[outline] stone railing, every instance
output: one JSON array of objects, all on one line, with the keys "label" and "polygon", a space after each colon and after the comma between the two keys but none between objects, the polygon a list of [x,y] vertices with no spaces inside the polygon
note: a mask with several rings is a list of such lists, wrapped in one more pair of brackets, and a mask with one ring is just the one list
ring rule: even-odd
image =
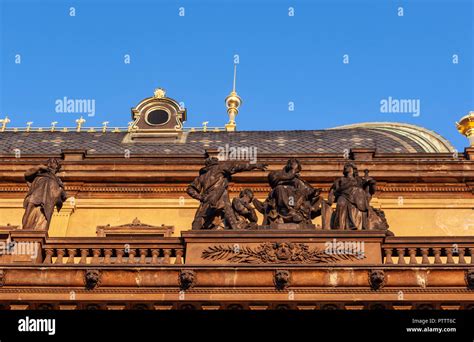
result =
[{"label": "stone railing", "polygon": [[116,237],[69,237],[65,238],[47,237],[45,232],[37,231],[15,230],[10,232],[9,236],[3,236],[2,244],[7,248],[0,255],[0,264],[21,263],[56,265],[136,265],[156,265],[179,264],[184,263],[184,246],[180,238],[144,236],[139,237],[131,235]]},{"label": "stone railing", "polygon": [[[6,239],[1,243],[7,245],[5,241],[17,243],[16,247],[28,247],[26,253],[18,255],[7,252],[0,253],[0,264],[16,264],[20,263],[39,264],[55,266],[60,265],[166,265],[186,263],[204,265],[222,265],[229,262],[201,259],[202,250],[217,245],[233,245],[238,242],[242,246],[251,243],[283,241],[319,245],[322,249],[325,241],[338,240],[364,241],[368,255],[367,259],[352,261],[343,260],[339,263],[352,263],[372,265],[376,264],[396,266],[428,265],[432,266],[443,265],[459,265],[474,266],[474,237],[385,237],[383,233],[366,231],[358,232],[328,232],[318,231],[314,232],[268,231],[185,232],[182,237],[169,237],[135,236],[131,235],[112,237],[69,237],[65,238],[47,237],[44,232],[19,230],[14,230],[7,234],[3,234],[0,238]],[[35,253],[34,258],[27,255],[33,245]]]},{"label": "stone railing", "polygon": [[184,248],[179,238],[165,238],[161,240],[142,238],[138,239],[114,238],[49,238],[43,246],[43,264],[51,264],[55,265],[68,264],[105,264],[109,265],[139,264],[144,265],[149,264],[153,265],[158,264],[182,264],[184,261]]},{"label": "stone railing", "polygon": [[396,265],[435,265],[474,264],[474,237],[387,237],[382,245],[383,259],[383,264]]}]

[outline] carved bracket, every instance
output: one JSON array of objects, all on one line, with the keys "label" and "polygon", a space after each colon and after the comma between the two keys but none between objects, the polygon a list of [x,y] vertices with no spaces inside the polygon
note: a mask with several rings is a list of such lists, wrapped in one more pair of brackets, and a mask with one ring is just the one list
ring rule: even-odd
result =
[{"label": "carved bracket", "polygon": [[85,276],[85,286],[87,290],[92,290],[98,287],[100,283],[101,277],[101,271],[97,269],[90,269],[86,271]]},{"label": "carved bracket", "polygon": [[385,283],[385,272],[382,270],[370,270],[368,273],[368,278],[369,284],[372,289],[376,291],[384,287]]},{"label": "carved bracket", "polygon": [[180,271],[178,279],[179,285],[181,290],[185,291],[194,287],[196,284],[197,279],[195,271],[187,269],[184,269]]},{"label": "carved bracket", "polygon": [[468,288],[474,290],[474,269],[467,269],[465,275],[466,284]]},{"label": "carved bracket", "polygon": [[280,291],[286,290],[290,285],[290,277],[291,275],[289,270],[276,270],[274,274],[274,284],[276,289]]},{"label": "carved bracket", "polygon": [[0,287],[3,287],[5,283],[6,279],[6,270],[0,270]]}]

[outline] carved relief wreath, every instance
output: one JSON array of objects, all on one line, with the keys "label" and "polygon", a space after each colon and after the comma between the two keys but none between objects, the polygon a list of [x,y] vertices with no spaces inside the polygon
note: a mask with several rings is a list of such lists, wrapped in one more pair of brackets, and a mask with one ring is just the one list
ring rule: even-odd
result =
[{"label": "carved relief wreath", "polygon": [[310,248],[307,244],[301,243],[290,243],[283,242],[279,243],[262,243],[256,247],[242,246],[225,246],[219,245],[209,247],[203,251],[201,257],[205,259],[214,261],[223,260],[234,263],[261,264],[272,263],[305,264],[331,263],[343,260],[351,260],[360,259],[361,256],[354,254],[331,254],[316,248]]}]

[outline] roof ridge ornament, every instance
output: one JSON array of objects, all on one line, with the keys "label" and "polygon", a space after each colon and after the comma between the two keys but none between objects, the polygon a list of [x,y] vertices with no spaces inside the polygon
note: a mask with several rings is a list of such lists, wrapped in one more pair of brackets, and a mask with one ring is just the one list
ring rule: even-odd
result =
[{"label": "roof ridge ornament", "polygon": [[460,134],[464,135],[465,137],[469,139],[470,145],[470,147],[474,147],[474,111],[470,111],[468,114],[461,118],[459,122],[456,122],[456,126]]},{"label": "roof ridge ornament", "polygon": [[83,124],[87,121],[81,116],[80,118],[76,120],[76,132],[80,132]]},{"label": "roof ridge ornament", "polygon": [[234,69],[233,88],[230,94],[226,97],[225,102],[227,108],[227,112],[229,116],[229,122],[225,126],[226,131],[236,131],[236,124],[235,119],[238,113],[238,109],[242,103],[242,99],[238,95],[236,91],[236,81],[237,67],[237,63],[234,63]]},{"label": "roof ridge ornament", "polygon": [[5,131],[7,125],[10,121],[11,120],[7,117],[9,116],[5,116],[5,118],[4,119],[0,119],[0,123],[2,124],[0,131],[3,132]]}]

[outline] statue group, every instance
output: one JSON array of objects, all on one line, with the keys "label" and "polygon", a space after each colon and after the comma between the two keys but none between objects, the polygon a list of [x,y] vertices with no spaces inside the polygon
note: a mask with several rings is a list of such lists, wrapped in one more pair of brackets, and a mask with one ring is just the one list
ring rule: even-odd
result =
[{"label": "statue group", "polygon": [[[268,165],[260,163],[252,164],[244,162],[228,161],[222,162],[206,153],[204,167],[200,170],[198,175],[188,187],[187,192],[190,196],[200,202],[192,224],[192,229],[232,229],[236,230],[266,228],[278,228],[289,224],[304,229],[313,227],[312,220],[321,215],[322,229],[361,230],[389,230],[383,211],[370,206],[370,201],[376,190],[376,181],[369,176],[369,171],[364,169],[364,175],[360,176],[355,163],[349,162],[344,165],[343,176],[336,180],[330,188],[327,200],[323,199],[319,188],[315,188],[308,182],[302,179],[300,174],[302,169],[300,161],[294,158],[288,160],[282,170],[273,171],[268,174],[268,181],[271,190],[264,201],[258,200],[250,189],[243,189],[238,196],[231,201],[228,191],[228,186],[233,174],[254,170],[266,171]],[[67,197],[63,184],[58,175],[61,165],[57,159],[49,159],[45,165],[40,165],[25,172],[25,176],[29,189],[24,201],[25,211],[22,222],[23,229],[48,230],[55,207],[60,210]],[[257,212],[263,214],[263,222],[259,226]]]},{"label": "statue group", "polygon": [[[309,183],[301,178],[300,173],[302,169],[300,161],[293,158],[288,160],[282,170],[269,172],[268,177],[269,186],[271,190],[264,201],[258,200],[250,189],[241,190],[239,197],[230,200],[228,192],[228,185],[233,174],[254,170],[266,170],[267,164],[254,164],[231,161],[220,161],[216,158],[206,155],[205,167],[200,170],[199,174],[189,186],[187,192],[192,198],[201,201],[192,225],[192,229],[257,229],[263,227],[279,228],[286,224],[297,225],[302,228],[307,228],[312,225],[312,220],[321,215],[323,229],[359,230],[388,230],[388,225],[382,210],[376,209],[370,206],[370,201],[376,190],[376,181],[369,176],[369,171],[364,169],[364,176],[360,176],[355,163],[349,162],[344,165],[343,176],[336,180],[331,187],[326,201],[321,195],[321,189],[315,188]],[[257,211],[263,215],[263,221],[261,227],[257,223]]]}]

